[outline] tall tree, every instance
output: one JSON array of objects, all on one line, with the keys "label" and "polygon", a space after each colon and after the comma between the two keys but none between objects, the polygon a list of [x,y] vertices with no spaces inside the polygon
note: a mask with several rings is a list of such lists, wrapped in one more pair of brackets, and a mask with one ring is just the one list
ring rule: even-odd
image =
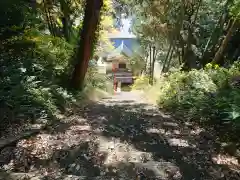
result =
[{"label": "tall tree", "polygon": [[85,10],[83,24],[80,34],[80,38],[75,58],[76,62],[77,62],[74,68],[71,80],[71,87],[75,89],[83,88],[84,80],[87,70],[89,61],[91,57],[94,46],[95,39],[96,37],[96,33],[100,20],[100,12],[103,6],[103,0],[88,0],[86,1]]},{"label": "tall tree", "polygon": [[71,16],[70,11],[69,2],[65,0],[60,0],[60,6],[62,14],[61,20],[62,18],[63,33],[65,39],[67,39],[65,40],[69,42],[70,41],[71,31],[72,26],[70,22],[70,14]]},{"label": "tall tree", "polygon": [[212,62],[214,64],[218,63],[221,59],[231,37],[235,29],[236,24],[237,20],[238,19],[234,19],[231,23],[231,25],[227,33],[227,34],[221,44]]},{"label": "tall tree", "polygon": [[232,16],[230,20],[229,20],[227,33],[220,45],[218,51],[216,53],[214,58],[212,62],[214,64],[219,63],[222,58],[223,58],[224,52],[225,51],[228,44],[233,34],[236,29],[237,24],[239,23],[240,13],[240,0],[233,0],[232,2],[231,0],[230,13]]}]

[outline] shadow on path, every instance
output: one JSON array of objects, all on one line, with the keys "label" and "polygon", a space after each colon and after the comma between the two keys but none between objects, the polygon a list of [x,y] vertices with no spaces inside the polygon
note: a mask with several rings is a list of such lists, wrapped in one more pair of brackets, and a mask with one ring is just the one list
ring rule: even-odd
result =
[{"label": "shadow on path", "polygon": [[[131,93],[127,93],[110,98],[98,103],[88,105],[72,117],[70,122],[66,122],[42,134],[41,138],[47,137],[47,144],[43,152],[50,152],[49,157],[42,161],[40,156],[36,155],[31,160],[31,165],[38,169],[48,168],[48,174],[43,177],[50,178],[51,174],[58,179],[96,179],[96,177],[102,177],[99,179],[110,179],[113,177],[127,179],[164,179],[203,180],[240,179],[238,166],[215,162],[217,155],[221,154],[220,145],[211,134],[187,122],[180,122],[172,118],[161,113],[153,106],[142,102],[139,97]],[[31,141],[41,144],[38,136]],[[27,169],[30,173],[31,168]]]},{"label": "shadow on path", "polygon": [[[196,179],[194,180],[221,179],[230,178],[231,174],[237,175],[237,173],[230,170],[227,166],[214,164],[212,158],[219,153],[220,144],[216,142],[214,138],[209,133],[202,131],[198,133],[198,129],[192,125],[186,125],[162,114],[155,108],[149,104],[139,103],[133,100],[111,100],[101,103],[89,106],[85,112],[84,118],[86,118],[93,129],[101,129],[101,135],[111,139],[113,137],[119,139],[123,142],[133,145],[138,151],[151,153],[152,157],[151,162],[156,165],[159,172],[155,171],[154,177],[161,176],[160,169],[158,168],[163,168],[165,163],[171,163],[180,169],[181,179],[187,179],[185,180]],[[167,168],[164,173],[167,173],[169,178],[174,176],[176,172],[170,173]],[[148,160],[147,159],[143,164],[145,163],[148,168]],[[163,166],[159,166],[159,162],[163,164]],[[239,178],[240,176],[235,176]]]}]

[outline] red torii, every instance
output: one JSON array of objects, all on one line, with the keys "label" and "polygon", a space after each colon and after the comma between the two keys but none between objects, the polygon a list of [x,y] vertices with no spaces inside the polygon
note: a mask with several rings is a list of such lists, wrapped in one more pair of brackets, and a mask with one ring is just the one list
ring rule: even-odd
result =
[{"label": "red torii", "polygon": [[117,86],[116,73],[115,75],[116,69],[117,71],[116,64],[114,63],[112,63],[112,68],[113,76],[113,80],[114,84],[113,82],[114,90],[114,94],[117,90]]}]

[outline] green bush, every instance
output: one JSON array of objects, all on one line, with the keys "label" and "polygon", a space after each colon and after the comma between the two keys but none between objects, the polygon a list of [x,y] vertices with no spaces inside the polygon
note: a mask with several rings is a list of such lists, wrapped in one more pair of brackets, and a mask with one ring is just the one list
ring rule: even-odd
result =
[{"label": "green bush", "polygon": [[94,67],[89,67],[86,75],[85,82],[85,86],[88,87],[98,88],[107,92],[112,92],[113,90],[113,84],[110,78],[109,78],[104,74],[102,74],[98,73],[97,67],[93,66]]},{"label": "green bush", "polygon": [[146,76],[140,76],[134,80],[134,84],[132,85],[132,89],[135,90],[142,90],[146,89],[150,86],[149,82],[149,78]]},{"label": "green bush", "polygon": [[59,38],[55,38],[32,31],[19,36],[15,36],[1,42],[1,56],[0,54],[1,72],[0,87],[0,107],[2,112],[0,129],[5,129],[6,124],[10,124],[14,121],[17,123],[26,123],[29,121],[34,121],[39,118],[51,118],[57,111],[59,106],[56,104],[64,104],[57,101],[67,100],[67,97],[59,96],[64,90],[60,86],[58,82],[60,81],[59,76],[67,65],[69,57],[72,52],[72,47]]},{"label": "green bush", "polygon": [[221,67],[221,68],[217,66],[213,67],[210,63],[204,69],[198,70],[192,70],[188,72],[181,71],[177,71],[169,74],[168,76],[163,78],[158,84],[159,90],[158,88],[159,94],[157,102],[159,107],[167,109],[171,111],[176,112],[188,119],[197,119],[205,123],[211,123],[215,125],[219,126],[223,125],[228,127],[232,130],[239,130],[240,120],[240,63],[235,63],[232,67],[228,69]]},{"label": "green bush", "polygon": [[[9,38],[0,44],[1,53],[0,56],[0,62],[1,66],[0,73],[1,77],[0,82],[0,110],[1,114],[0,121],[0,132],[6,128],[6,126],[12,123],[26,123],[30,121],[33,122],[39,118],[50,119],[56,114],[66,110],[71,104],[75,103],[85,97],[85,92],[69,92],[66,88],[62,86],[62,78],[69,79],[69,72],[65,72],[68,68],[71,57],[73,53],[73,47],[62,39],[42,34],[37,31],[30,30],[32,31],[27,31],[22,35]],[[105,76],[101,76],[90,68],[87,75],[86,82],[86,88],[92,87],[101,89],[104,91],[108,91],[108,80]]]}]

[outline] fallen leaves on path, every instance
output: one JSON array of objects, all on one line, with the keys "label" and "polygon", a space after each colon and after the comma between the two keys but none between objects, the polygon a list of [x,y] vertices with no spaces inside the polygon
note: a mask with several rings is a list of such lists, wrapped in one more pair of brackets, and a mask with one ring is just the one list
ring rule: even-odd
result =
[{"label": "fallen leaves on path", "polygon": [[135,179],[138,175],[145,178],[167,180],[193,179],[200,180],[212,180],[224,178],[233,178],[228,173],[222,170],[222,165],[227,166],[227,172],[237,171],[240,169],[238,161],[235,157],[218,153],[215,147],[215,136],[201,128],[194,125],[188,122],[181,123],[173,119],[169,116],[165,116],[155,107],[149,104],[144,104],[131,94],[116,95],[115,100],[105,100],[94,105],[87,107],[76,114],[66,117],[61,117],[62,121],[36,136],[29,139],[20,141],[14,151],[14,157],[4,168],[7,170],[25,172],[35,172],[50,179],[60,179],[84,176],[88,177],[101,176],[101,180],[105,180],[109,177],[118,177],[126,180]]}]

